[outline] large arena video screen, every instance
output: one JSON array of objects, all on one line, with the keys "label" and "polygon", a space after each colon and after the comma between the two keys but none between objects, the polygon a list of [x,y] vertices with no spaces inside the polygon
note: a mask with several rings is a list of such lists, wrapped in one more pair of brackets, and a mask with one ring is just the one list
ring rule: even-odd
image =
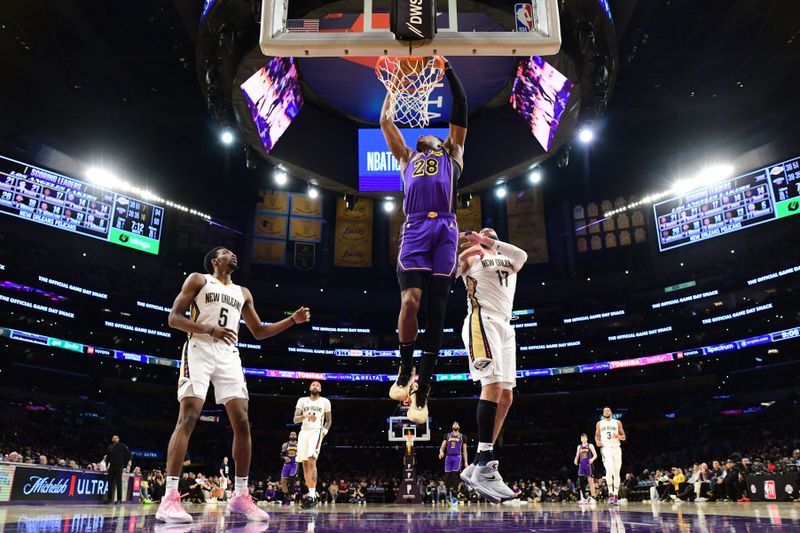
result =
[{"label": "large arena video screen", "polygon": [[800,213],[800,157],[759,169],[718,184],[658,203],[653,206],[658,235],[659,249],[663,251],[716,237],[760,224]]},{"label": "large arena video screen", "polygon": [[244,96],[253,121],[257,129],[266,152],[269,153],[297,115],[303,104],[303,98],[294,61],[292,57],[273,57],[269,63],[254,74],[241,85],[241,89]]},{"label": "large arena video screen", "polygon": [[[374,128],[361,128],[358,132],[359,192],[398,192],[403,190],[403,184],[399,164],[392,154],[387,145],[381,130]],[[411,147],[416,146],[418,137],[425,135],[432,135],[444,139],[449,135],[449,128],[417,128],[415,129],[401,129],[400,131],[407,145]]]},{"label": "large arena video screen", "polygon": [[534,136],[541,145],[548,152],[558,129],[560,119],[565,109],[574,84],[558,71],[539,56],[533,56],[520,62],[514,82],[510,99],[511,104],[529,125]]},{"label": "large arena video screen", "polygon": [[79,180],[48,171],[29,164],[0,156],[0,212],[74,233],[104,240],[119,245],[158,255],[164,211],[162,207],[94,186]]}]

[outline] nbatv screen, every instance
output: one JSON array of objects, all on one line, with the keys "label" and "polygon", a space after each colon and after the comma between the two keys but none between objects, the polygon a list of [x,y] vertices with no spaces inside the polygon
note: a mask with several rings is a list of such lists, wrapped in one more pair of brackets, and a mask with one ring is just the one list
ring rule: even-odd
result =
[{"label": "nbatv screen", "polygon": [[[399,164],[392,154],[387,145],[381,130],[374,128],[360,128],[358,134],[359,192],[399,192],[403,190],[403,186]],[[401,129],[400,131],[407,145],[413,149],[416,145],[418,137],[425,135],[433,135],[444,140],[449,134],[449,128],[417,128],[413,129]]]}]

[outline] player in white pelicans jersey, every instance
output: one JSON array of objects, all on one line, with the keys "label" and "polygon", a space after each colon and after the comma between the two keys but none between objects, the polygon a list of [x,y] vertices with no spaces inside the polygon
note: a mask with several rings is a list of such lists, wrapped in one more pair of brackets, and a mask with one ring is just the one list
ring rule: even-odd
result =
[{"label": "player in white pelicans jersey", "polygon": [[326,436],[332,424],[332,415],[331,404],[328,399],[321,396],[321,382],[313,381],[309,387],[309,396],[301,397],[296,404],[293,421],[302,424],[298,439],[297,455],[296,462],[302,463],[305,481],[308,488],[308,494],[304,504],[304,508],[313,508],[317,502],[316,485],[318,477],[317,462],[323,438]]},{"label": "player in white pelicans jersey", "polygon": [[609,504],[618,505],[618,493],[621,482],[620,474],[622,461],[621,442],[627,440],[621,421],[613,419],[611,407],[604,407],[602,419],[597,422],[595,437],[597,446],[601,448],[601,455],[606,473],[606,481],[609,493]]},{"label": "player in white pelicans jersey", "polygon": [[481,382],[481,394],[477,409],[478,437],[478,448],[474,463],[460,473],[462,480],[490,501],[497,502],[514,497],[514,492],[505,485],[498,471],[498,461],[494,460],[493,445],[499,434],[513,399],[513,389],[516,385],[516,346],[514,329],[510,326],[517,274],[527,260],[527,252],[513,245],[499,241],[496,232],[489,227],[477,232],[467,231],[460,236],[468,242],[461,247],[466,249],[459,255],[459,274],[466,285],[468,313],[462,329],[462,337],[468,351],[470,370],[473,380]]},{"label": "player in white pelicans jersey", "polygon": [[[156,514],[157,519],[168,522],[191,522],[192,518],[181,506],[177,485],[189,440],[202,409],[209,385],[214,384],[216,402],[224,405],[233,429],[233,456],[235,463],[235,480],[234,493],[227,510],[243,514],[250,520],[264,521],[269,516],[254,504],[249,494],[247,485],[251,456],[251,441],[247,411],[248,392],[236,343],[238,338],[240,316],[254,337],[259,340],[275,335],[294,325],[310,321],[310,310],[302,306],[288,318],[271,325],[263,325],[256,311],[250,291],[233,283],[230,275],[238,269],[238,259],[234,253],[223,247],[217,247],[205,254],[204,263],[207,274],[193,273],[187,277],[169,315],[169,326],[188,333],[188,339],[183,348],[178,385],[179,414],[177,423],[170,440],[167,459],[167,474],[166,493]],[[190,310],[190,318],[184,315]]]}]

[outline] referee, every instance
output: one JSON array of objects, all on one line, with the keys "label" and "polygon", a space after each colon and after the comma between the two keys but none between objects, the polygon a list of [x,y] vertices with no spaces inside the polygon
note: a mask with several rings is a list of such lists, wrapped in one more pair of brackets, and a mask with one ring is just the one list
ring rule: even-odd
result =
[{"label": "referee", "polygon": [[112,503],[116,494],[116,503],[120,505],[122,498],[122,477],[123,469],[127,466],[130,470],[131,462],[131,453],[129,449],[125,444],[121,443],[118,434],[112,437],[112,444],[108,446],[104,460],[108,466],[108,479],[109,483],[107,503]]}]

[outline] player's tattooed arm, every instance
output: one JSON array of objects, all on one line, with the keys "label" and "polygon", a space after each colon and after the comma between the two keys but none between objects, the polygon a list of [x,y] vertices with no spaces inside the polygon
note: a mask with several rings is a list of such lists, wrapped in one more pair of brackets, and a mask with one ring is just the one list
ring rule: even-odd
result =
[{"label": "player's tattooed arm", "polygon": [[332,425],[332,411],[328,411],[324,413],[323,429],[326,434],[330,429]]},{"label": "player's tattooed arm", "polygon": [[617,421],[618,431],[618,438],[621,442],[626,440],[626,435],[623,428],[621,421]]},{"label": "player's tattooed arm", "polygon": [[246,287],[241,287],[245,298],[245,302],[242,311],[242,317],[253,336],[258,340],[262,340],[278,334],[294,325],[304,323],[309,321],[311,316],[310,309],[306,307],[302,307],[295,311],[291,316],[280,321],[269,325],[262,324],[261,320],[254,307],[253,298],[251,293]]},{"label": "player's tattooed arm", "polygon": [[281,459],[288,463],[290,461],[286,453],[288,449],[288,442],[283,444],[281,448],[281,454],[280,452]]},{"label": "player's tattooed arm", "polygon": [[304,421],[304,417],[303,413],[302,408],[296,406],[293,418],[293,422],[296,424],[300,424]]},{"label": "player's tattooed arm", "polygon": [[596,426],[595,440],[598,447],[602,447],[602,442],[600,428],[600,423],[598,422],[597,421]]}]

